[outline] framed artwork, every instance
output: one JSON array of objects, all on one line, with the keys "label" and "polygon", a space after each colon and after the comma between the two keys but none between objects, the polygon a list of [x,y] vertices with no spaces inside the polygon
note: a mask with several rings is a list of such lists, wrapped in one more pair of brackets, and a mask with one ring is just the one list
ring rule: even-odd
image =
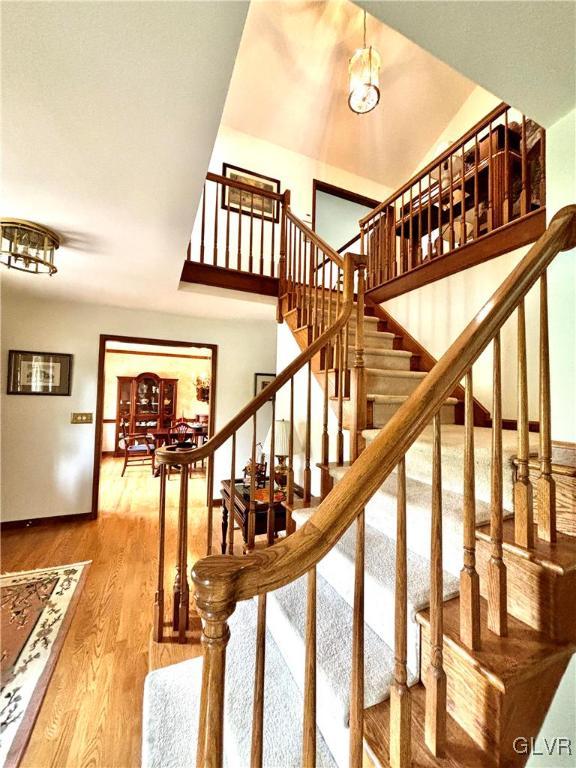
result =
[{"label": "framed artwork", "polygon": [[71,380],[72,358],[71,354],[10,350],[8,360],[8,373],[7,394],[69,396],[71,391]]},{"label": "framed artwork", "polygon": [[270,383],[275,380],[277,374],[271,373],[255,373],[254,395],[256,396],[258,394]]},{"label": "framed artwork", "polygon": [[[263,196],[253,195],[247,191],[237,189],[223,185],[221,205],[223,209],[241,213],[247,215],[253,215],[258,218],[263,218],[275,222],[279,222],[279,208],[278,201]],[[280,180],[225,163],[224,162],[222,174],[225,178],[275,193],[280,194]]]}]

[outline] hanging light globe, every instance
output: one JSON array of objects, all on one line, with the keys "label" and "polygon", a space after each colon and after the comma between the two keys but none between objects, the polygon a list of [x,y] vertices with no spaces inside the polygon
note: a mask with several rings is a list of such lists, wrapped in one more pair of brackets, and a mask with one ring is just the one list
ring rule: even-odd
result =
[{"label": "hanging light globe", "polygon": [[58,235],[45,226],[26,220],[2,218],[0,222],[0,262],[10,268],[35,274],[46,273],[51,275],[57,272],[57,268],[54,263],[54,254],[60,243]]},{"label": "hanging light globe", "polygon": [[364,9],[363,26],[363,47],[356,50],[349,61],[349,92],[348,103],[351,110],[358,114],[364,114],[374,109],[380,100],[379,79],[379,73],[381,62],[378,52],[371,46],[366,46],[366,27],[367,15]]}]

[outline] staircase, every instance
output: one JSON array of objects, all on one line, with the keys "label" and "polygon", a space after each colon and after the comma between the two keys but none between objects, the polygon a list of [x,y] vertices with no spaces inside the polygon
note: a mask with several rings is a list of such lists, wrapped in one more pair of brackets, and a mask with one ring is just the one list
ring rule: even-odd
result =
[{"label": "staircase", "polygon": [[[342,259],[284,208],[279,310],[301,346],[302,353],[225,428],[200,449],[158,451],[162,484],[168,467],[207,459],[209,488],[214,478],[214,453],[231,440],[231,471],[234,475],[237,431],[252,420],[254,461],[256,416],[271,400],[274,421],[280,388],[289,388],[288,419],[294,425],[295,374],[308,370],[301,500],[295,493],[293,444],[290,448],[286,511],[297,531],[259,550],[249,534],[247,557],[210,556],[193,565],[195,605],[203,621],[204,656],[150,672],[144,691],[143,766],[362,766],[524,766],[529,756],[514,749],[515,739],[536,737],[576,644],[576,539],[556,531],[554,489],[550,474],[550,425],[546,269],[558,251],[576,245],[576,207],[559,212],[547,231],[431,372],[422,371],[406,340],[364,304],[362,259]],[[540,379],[540,435],[528,432],[524,296],[537,280],[541,282]],[[518,317],[518,431],[502,430],[500,328],[513,311]],[[180,538],[173,611],[175,636],[184,643],[191,620],[188,613],[186,472],[181,472]],[[494,394],[491,429],[476,425],[472,383],[472,364],[490,342],[494,349]],[[311,497],[311,421],[322,421],[322,499]],[[164,610],[163,496],[161,491],[158,587],[155,610],[155,639],[161,642]],[[538,525],[534,521],[528,459],[538,455]],[[324,388],[323,413],[312,412],[312,373]],[[336,452],[331,456],[329,407],[337,419]],[[254,480],[249,496],[253,535],[257,511]],[[344,461],[342,431],[350,430],[350,461]],[[213,504],[208,494],[208,553],[211,548]],[[463,400],[455,396],[462,378],[466,381]],[[464,423],[456,424],[459,403]]]}]

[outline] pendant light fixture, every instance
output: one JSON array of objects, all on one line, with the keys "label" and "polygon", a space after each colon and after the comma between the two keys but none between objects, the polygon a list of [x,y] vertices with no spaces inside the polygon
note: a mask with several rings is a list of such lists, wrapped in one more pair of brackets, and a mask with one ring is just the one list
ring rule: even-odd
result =
[{"label": "pendant light fixture", "polygon": [[57,268],[54,263],[54,254],[60,243],[58,235],[46,227],[26,220],[2,218],[0,222],[0,262],[10,268],[34,274],[47,273],[51,275],[57,272]]},{"label": "pendant light fixture", "polygon": [[381,60],[377,51],[371,46],[366,46],[366,10],[364,10],[363,47],[355,51],[349,62],[349,92],[348,103],[351,110],[359,115],[369,112],[375,108],[379,102],[380,97],[379,84],[379,72]]}]

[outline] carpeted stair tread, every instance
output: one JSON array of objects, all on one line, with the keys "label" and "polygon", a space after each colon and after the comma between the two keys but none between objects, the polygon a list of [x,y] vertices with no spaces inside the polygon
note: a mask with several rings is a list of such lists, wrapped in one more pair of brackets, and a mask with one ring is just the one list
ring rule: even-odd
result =
[{"label": "carpeted stair tread", "polygon": [[[393,403],[391,404],[404,403],[411,395],[398,395],[376,394],[368,394],[366,399],[379,403]],[[449,397],[444,401],[444,405],[454,405],[459,402],[457,398]],[[367,433],[377,432],[380,430],[366,430]]]},{"label": "carpeted stair tread", "polygon": [[[396,542],[377,529],[367,524],[365,538],[365,622],[390,647],[394,647],[394,623],[389,618],[394,615]],[[417,673],[419,660],[419,629],[415,619],[415,613],[429,605],[430,570],[429,559],[408,550],[407,557],[408,585],[408,665],[413,672]],[[355,526],[352,526],[329,553],[319,563],[317,568],[322,577],[352,606],[354,592]],[[444,600],[458,595],[459,580],[445,571],[444,576]],[[298,528],[314,513],[315,509],[302,509],[292,514]]]},{"label": "carpeted stair tread", "polygon": [[[441,434],[442,444],[442,482],[443,492],[449,491],[459,494],[463,493],[464,461],[464,426],[449,424],[442,426]],[[488,428],[474,427],[475,458],[475,494],[477,501],[477,514],[482,503],[489,504],[491,495],[491,448],[492,430]],[[432,469],[432,426],[427,426],[406,454],[406,476],[426,483],[431,483]],[[513,430],[502,430],[503,480],[503,507],[508,512],[513,512],[513,472],[512,459],[517,453],[517,432]],[[530,453],[538,450],[538,434],[529,433]],[[375,429],[362,432],[369,444],[374,439],[380,430]],[[480,512],[479,522],[483,522],[484,518]]]},{"label": "carpeted stair tread", "polygon": [[[427,483],[407,478],[406,488],[407,542],[408,549],[424,558],[429,559],[430,549],[432,487]],[[443,489],[442,499],[443,551],[443,569],[457,576],[462,566],[463,516],[463,499],[461,495]],[[366,521],[368,525],[377,529],[392,539],[396,537],[397,477],[393,472],[380,487],[366,506]],[[485,522],[490,518],[490,504],[476,501],[476,519],[478,524]],[[347,467],[332,467],[330,473],[338,482],[347,471]]]},{"label": "carpeted stair tread", "polygon": [[[322,576],[317,575],[317,723],[338,765],[347,765],[348,753],[348,730],[350,679],[352,644],[352,608]],[[304,684],[306,605],[307,577],[305,576],[268,595],[267,606],[267,625],[301,690]],[[394,663],[394,652],[366,623],[364,629],[365,707],[388,698]],[[410,685],[417,681],[417,676],[410,672]]]},{"label": "carpeted stair tread", "polygon": [[[144,691],[142,768],[188,768],[196,763],[197,732],[202,670],[202,658],[197,658],[160,669],[147,674]],[[224,765],[230,768],[244,768],[250,764],[257,608],[255,601],[244,601],[239,603],[229,621],[231,633],[226,659],[225,719],[224,744],[225,756]],[[271,768],[296,768],[301,765],[301,745],[303,702],[302,696],[272,636],[267,631],[266,640],[264,705],[264,745],[263,764]],[[335,768],[336,764],[321,735],[317,733],[317,765],[327,768]]]}]

